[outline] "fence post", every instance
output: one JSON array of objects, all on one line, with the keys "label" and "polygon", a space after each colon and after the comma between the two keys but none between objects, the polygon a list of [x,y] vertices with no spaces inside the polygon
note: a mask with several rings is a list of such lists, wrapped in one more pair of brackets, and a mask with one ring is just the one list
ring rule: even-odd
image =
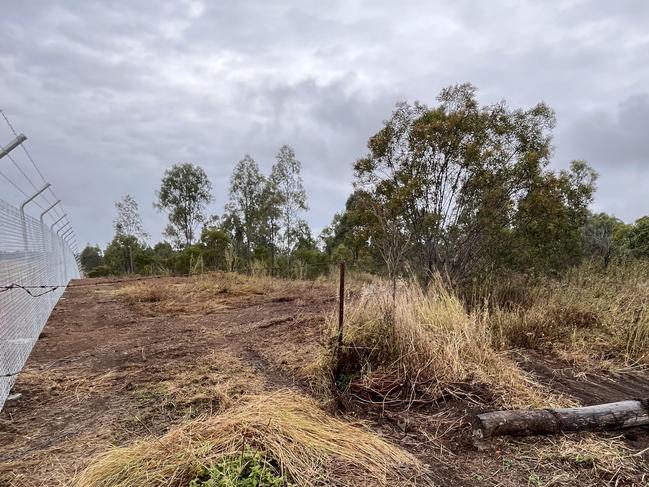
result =
[{"label": "fence post", "polygon": [[339,353],[342,349],[343,337],[344,315],[344,304],[345,282],[345,262],[340,262],[339,287],[339,302],[338,325],[338,347]]},{"label": "fence post", "polygon": [[47,251],[47,235],[46,228],[45,228],[43,220],[44,220],[44,216],[61,202],[60,198],[53,204],[41,213],[40,218],[41,230],[42,228],[43,251]]},{"label": "fence post", "polygon": [[28,245],[26,225],[25,214],[25,206],[46,190],[46,189],[50,187],[50,183],[46,183],[46,185],[22,203],[20,207],[20,211],[22,228],[23,239],[25,251],[29,250],[28,249]]},{"label": "fence post", "polygon": [[344,328],[344,312],[345,290],[345,262],[341,262],[339,269],[339,295],[338,299],[339,303],[338,316],[338,331],[336,347],[336,354],[335,359],[336,361],[334,371],[334,386],[338,378],[342,365],[343,334]]},{"label": "fence post", "polygon": [[24,142],[28,138],[23,134],[19,134],[15,139],[6,146],[0,149],[0,159],[8,154],[18,146]]}]

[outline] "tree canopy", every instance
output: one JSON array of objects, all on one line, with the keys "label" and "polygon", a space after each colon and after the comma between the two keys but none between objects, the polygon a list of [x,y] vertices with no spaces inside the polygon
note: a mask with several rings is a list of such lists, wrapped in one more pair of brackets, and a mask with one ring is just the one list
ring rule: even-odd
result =
[{"label": "tree canopy", "polygon": [[[143,248],[142,241],[149,236],[143,229],[138,204],[132,196],[127,194],[120,200],[114,203],[117,211],[117,216],[113,223],[115,232],[115,238],[107,250],[109,260],[113,260],[118,267],[126,269],[129,274],[135,272],[134,257],[134,247],[139,248]],[[125,263],[117,262],[120,255],[124,255]],[[121,249],[122,246],[124,251],[116,249]]]},{"label": "tree canopy", "polygon": [[301,163],[296,158],[294,150],[289,145],[282,145],[276,157],[276,161],[272,168],[270,180],[278,208],[279,218],[282,229],[283,250],[290,254],[293,250],[298,237],[297,230],[303,223],[301,216],[308,208],[305,192],[301,175]]},{"label": "tree canopy", "polygon": [[235,167],[230,180],[229,201],[226,206],[226,212],[231,219],[232,225],[239,226],[238,233],[240,235],[245,252],[245,261],[250,264],[253,247],[259,243],[263,231],[264,209],[263,199],[265,195],[266,178],[260,173],[258,165],[250,155],[246,154],[243,159],[239,161]]},{"label": "tree canopy", "polygon": [[189,163],[175,164],[164,173],[160,188],[156,193],[158,200],[154,205],[161,211],[167,212],[169,223],[165,230],[165,235],[170,238],[179,245],[189,246],[194,242],[197,225],[205,220],[204,211],[207,205],[212,199],[212,186],[205,172],[201,167]]},{"label": "tree canopy", "polygon": [[[484,106],[478,105],[475,86],[464,84],[442,89],[436,106],[400,103],[379,132],[370,138],[368,144],[369,154],[355,163],[356,213],[360,212],[369,240],[381,256],[390,273],[405,262],[426,281],[437,271],[460,281],[500,264],[496,258],[522,245],[528,250],[537,244],[531,240],[542,238],[543,213],[553,210],[563,227],[579,232],[594,190],[595,174],[584,162],[574,162],[570,171],[557,174],[547,170],[551,151],[551,131],[555,123],[554,111],[542,103],[528,109],[510,109],[505,102]],[[568,247],[573,244],[562,241]]]},{"label": "tree canopy", "polygon": [[246,272],[264,269],[284,275],[313,275],[342,260],[367,272],[384,273],[395,278],[400,275],[417,275],[424,285],[438,272],[460,285],[476,283],[493,274],[557,275],[586,259],[600,262],[604,268],[614,259],[649,258],[649,216],[628,225],[608,214],[589,212],[598,176],[585,161],[572,161],[565,170],[553,170],[550,165],[555,114],[544,102],[528,108],[512,108],[504,101],[489,105],[480,105],[474,85],[458,84],[441,90],[434,105],[399,103],[379,131],[368,139],[368,153],[353,164],[353,190],[344,207],[315,240],[304,217],[309,207],[302,177],[302,165],[291,146],[281,146],[267,175],[249,153],[235,164],[229,182],[228,200],[221,216],[207,214],[213,188],[203,168],[190,163],[176,164],[165,171],[154,206],[169,215],[165,235],[170,241],[147,246],[136,201],[128,195],[116,203],[115,237],[103,253],[90,245],[83,251],[84,266],[123,272],[154,272],[158,270],[186,273],[201,267]]}]

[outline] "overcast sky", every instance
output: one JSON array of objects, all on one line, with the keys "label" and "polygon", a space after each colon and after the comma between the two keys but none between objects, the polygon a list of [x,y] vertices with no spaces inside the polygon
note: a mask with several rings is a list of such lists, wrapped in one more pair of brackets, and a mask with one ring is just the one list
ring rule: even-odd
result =
[{"label": "overcast sky", "polygon": [[[64,203],[82,245],[88,242],[104,245],[112,238],[113,201],[130,192],[140,204],[145,228],[156,242],[160,237],[166,218],[151,207],[164,170],[175,162],[192,162],[203,166],[213,183],[215,200],[209,211],[221,215],[232,167],[247,152],[268,172],[280,145],[289,143],[301,161],[311,210],[306,218],[316,233],[342,208],[351,188],[352,162],[365,153],[366,141],[390,114],[395,102],[417,100],[431,104],[442,87],[468,81],[478,86],[481,103],[493,103],[505,98],[511,106],[526,107],[543,100],[558,112],[553,166],[564,168],[571,159],[585,159],[601,174],[594,207],[631,221],[649,212],[649,1],[556,1],[316,1],[183,1],[137,0],[106,2],[97,0],[0,2],[0,105],[18,130],[29,136],[28,149]],[[7,158],[0,160],[0,170],[27,191],[30,186]],[[14,151],[15,160],[35,182],[38,177],[22,151]],[[0,198],[17,203],[19,193],[0,180]],[[12,138],[0,119],[0,145]]]}]

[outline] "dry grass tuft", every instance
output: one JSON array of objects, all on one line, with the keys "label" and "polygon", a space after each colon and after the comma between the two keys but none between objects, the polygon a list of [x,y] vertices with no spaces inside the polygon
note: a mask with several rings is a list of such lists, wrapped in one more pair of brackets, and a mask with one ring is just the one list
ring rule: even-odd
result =
[{"label": "dry grass tuft", "polygon": [[540,445],[523,447],[528,453],[522,452],[521,456],[542,465],[555,464],[564,474],[559,477],[551,476],[547,479],[539,478],[539,485],[602,485],[644,485],[645,481],[649,480],[646,476],[646,464],[640,455],[627,447],[621,437],[611,438],[605,438],[594,434],[586,433],[579,436],[564,436],[557,439],[552,438],[545,440]]},{"label": "dry grass tuft", "polygon": [[[551,395],[513,362],[493,349],[491,329],[481,316],[467,312],[461,301],[438,280],[425,292],[415,283],[400,284],[394,300],[389,284],[367,286],[346,308],[344,335],[343,374],[352,378],[352,385],[360,385],[366,389],[375,392],[400,390],[409,397],[428,397],[434,400],[450,393],[496,403],[507,407],[546,406],[550,404],[567,404],[563,398]],[[336,316],[331,315],[329,327],[334,335],[337,327]]]},{"label": "dry grass tuft", "polygon": [[421,485],[426,483],[423,465],[411,455],[363,429],[327,415],[311,400],[288,391],[281,391],[271,395],[246,397],[241,403],[218,415],[187,422],[159,438],[138,441],[128,446],[111,450],[97,457],[74,481],[74,485],[86,487],[97,486],[111,487],[142,486],[185,486],[202,471],[228,459],[238,457],[247,449],[261,452],[268,460],[276,463],[292,484],[300,486],[329,485]]},{"label": "dry grass tuft", "polygon": [[132,305],[144,305],[159,313],[174,314],[210,314],[228,307],[227,301],[233,298],[243,298],[256,295],[273,296],[284,296],[288,293],[293,293],[297,296],[306,297],[327,291],[333,292],[333,281],[303,281],[278,279],[268,276],[246,276],[236,273],[215,272],[187,278],[174,278],[167,280],[143,281],[121,287],[114,292],[119,298]]},{"label": "dry grass tuft", "polygon": [[582,362],[586,356],[594,364],[613,362],[629,365],[649,365],[649,263],[634,261],[613,266],[606,271],[587,265],[572,270],[560,281],[548,281],[538,285],[530,294],[534,296],[530,304],[523,307],[493,310],[488,319],[494,331],[495,344],[500,348],[517,347],[540,349],[552,349],[568,359],[571,354],[576,362]]}]

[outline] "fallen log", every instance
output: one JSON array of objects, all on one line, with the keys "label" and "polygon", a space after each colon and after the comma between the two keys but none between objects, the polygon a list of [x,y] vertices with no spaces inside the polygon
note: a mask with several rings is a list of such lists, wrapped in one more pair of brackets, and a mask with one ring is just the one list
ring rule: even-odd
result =
[{"label": "fallen log", "polygon": [[636,399],[584,407],[534,410],[510,410],[489,412],[478,414],[475,421],[473,435],[477,439],[506,435],[521,436],[548,434],[555,434],[561,432],[614,430],[636,426],[649,425],[649,399]]}]

